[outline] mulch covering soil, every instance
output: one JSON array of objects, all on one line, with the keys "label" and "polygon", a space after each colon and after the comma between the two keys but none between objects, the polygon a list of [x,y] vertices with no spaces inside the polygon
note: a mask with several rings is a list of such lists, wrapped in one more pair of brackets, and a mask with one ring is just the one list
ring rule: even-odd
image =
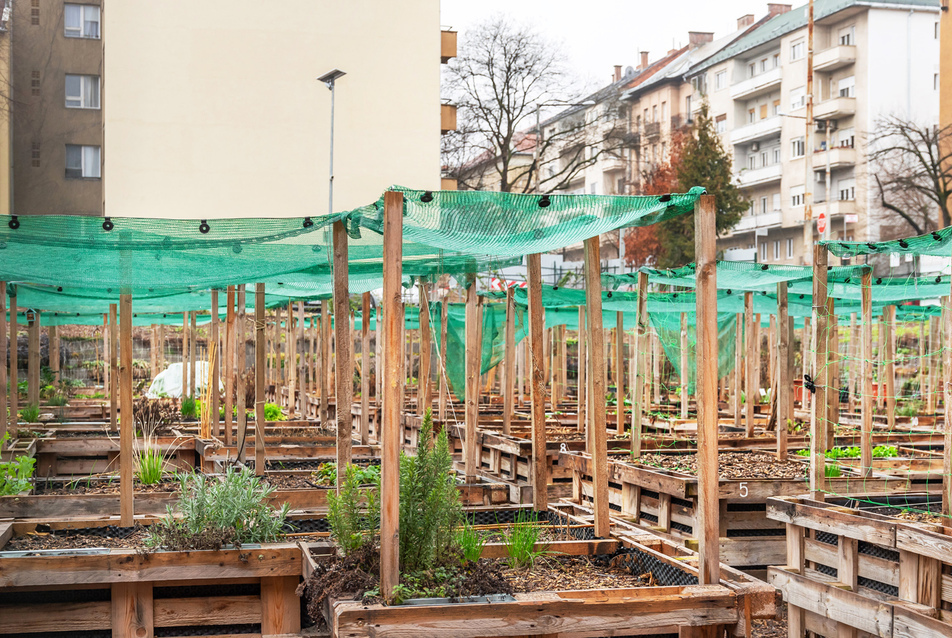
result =
[{"label": "mulch covering soil", "polygon": [[12,538],[2,547],[2,551],[28,551],[60,549],[105,548],[137,548],[143,545],[146,533],[142,527],[134,530],[118,530],[114,535],[107,532],[103,535],[71,532],[67,530],[50,530],[41,526],[37,528],[37,532]]},{"label": "mulch covering soil", "polygon": [[[778,461],[773,455],[762,452],[720,452],[719,457],[719,476],[723,479],[755,479],[760,478],[799,479],[806,477],[807,465],[796,461]],[[697,475],[697,457],[695,453],[675,454],[664,454],[651,453],[642,455],[636,464],[643,466],[668,470],[691,475]]]},{"label": "mulch covering soil", "polygon": [[[67,495],[118,494],[120,490],[118,479],[112,480],[106,479],[90,478],[88,479],[76,479],[65,483],[59,482],[54,483],[41,480],[36,481],[34,493],[40,495]],[[164,479],[157,483],[146,485],[135,479],[134,484],[134,492],[139,493],[161,493],[176,492],[179,484],[176,480]]]},{"label": "mulch covering soil", "polygon": [[950,520],[941,516],[928,513],[905,510],[901,510],[892,515],[898,519],[911,522],[918,522],[942,525],[950,525]]},{"label": "mulch covering soil", "polygon": [[626,557],[621,556],[607,561],[581,556],[549,556],[538,559],[532,569],[511,569],[501,560],[496,561],[499,565],[504,579],[511,584],[513,592],[557,591],[574,590],[593,590],[650,586],[655,584],[654,578],[650,572],[639,574],[631,572],[619,562]]},{"label": "mulch covering soil", "polygon": [[786,603],[781,603],[778,607],[778,614],[776,618],[759,620],[753,620],[752,625],[751,638],[788,638],[787,615],[787,608]]}]

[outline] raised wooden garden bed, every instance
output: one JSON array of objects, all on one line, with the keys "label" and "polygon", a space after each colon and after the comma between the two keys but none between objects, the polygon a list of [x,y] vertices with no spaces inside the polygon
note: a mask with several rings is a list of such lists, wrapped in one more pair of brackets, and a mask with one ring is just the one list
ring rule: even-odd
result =
[{"label": "raised wooden garden bed", "polygon": [[788,542],[784,565],[768,569],[769,581],[780,589],[788,605],[788,622],[793,636],[805,630],[826,636],[869,634],[886,638],[944,638],[952,635],[952,531],[949,527],[888,516],[890,500],[880,500],[888,506],[874,508],[866,502],[861,508],[845,506],[856,504],[842,499],[831,502],[820,502],[800,497],[769,498],[767,517],[786,526]]}]

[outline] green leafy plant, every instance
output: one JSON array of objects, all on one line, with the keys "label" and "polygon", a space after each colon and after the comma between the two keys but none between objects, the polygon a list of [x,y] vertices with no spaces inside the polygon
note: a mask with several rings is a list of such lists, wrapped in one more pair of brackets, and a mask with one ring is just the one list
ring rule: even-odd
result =
[{"label": "green leafy plant", "polygon": [[456,540],[461,550],[463,558],[465,562],[475,563],[480,559],[485,541],[483,537],[468,522],[464,522],[464,525],[457,529],[456,534]]},{"label": "green leafy plant", "polygon": [[[358,467],[352,464],[347,466],[343,482],[337,494],[332,493],[328,494],[328,512],[327,517],[332,536],[337,542],[344,556],[349,556],[366,545],[375,542],[376,531],[379,527],[379,479],[372,489],[362,491]],[[362,505],[365,495],[367,502],[366,508]]]},{"label": "green leafy plant", "polygon": [[184,397],[181,402],[180,412],[183,419],[197,419],[198,415],[198,405],[196,399],[193,397]]},{"label": "green leafy plant", "polygon": [[842,471],[839,465],[824,465],[826,478],[838,478],[842,476]]},{"label": "green leafy plant", "polygon": [[922,408],[922,405],[920,401],[910,401],[895,410],[896,415],[906,417],[914,417],[919,415]]},{"label": "green leafy plant", "polygon": [[37,422],[40,414],[39,407],[38,405],[27,405],[20,410],[19,415],[21,420],[27,423],[33,423]]},{"label": "green leafy plant", "polygon": [[508,554],[507,562],[511,568],[530,568],[539,557],[547,553],[547,548],[535,549],[541,535],[542,528],[529,512],[522,511],[517,515],[515,523],[503,532]]},{"label": "green leafy plant", "polygon": [[266,403],[264,406],[265,421],[283,421],[287,419],[282,410],[279,405],[272,403]]},{"label": "green leafy plant", "polygon": [[[33,476],[35,463],[35,458],[24,456],[19,456],[10,461],[0,463],[0,496],[14,495],[27,490],[31,487],[30,481]],[[0,449],[11,438],[7,431],[0,440]]]},{"label": "green leafy plant", "polygon": [[[379,483],[380,477],[380,465],[372,465],[364,466],[354,465],[355,473],[355,479],[358,485],[374,485]],[[321,464],[318,468],[312,475],[316,480],[319,485],[336,485],[337,479],[337,464],[334,462],[327,462]]]},{"label": "green leafy plant", "polygon": [[287,502],[277,511],[267,501],[276,489],[264,483],[245,466],[238,470],[229,466],[223,475],[209,476],[199,473],[177,473],[180,497],[175,511],[170,505],[165,517],[150,527],[146,542],[147,547],[177,550],[218,549],[228,544],[237,545],[278,541],[283,535],[283,525],[289,510]]}]

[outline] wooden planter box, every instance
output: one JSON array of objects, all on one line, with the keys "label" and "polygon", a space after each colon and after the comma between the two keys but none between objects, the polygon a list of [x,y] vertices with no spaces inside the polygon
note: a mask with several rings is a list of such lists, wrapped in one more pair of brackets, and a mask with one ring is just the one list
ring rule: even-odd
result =
[{"label": "wooden planter box", "polygon": [[946,638],[952,634],[952,530],[934,525],[910,522],[872,512],[846,507],[839,503],[819,502],[800,497],[769,498],[768,517],[786,526],[788,542],[784,566],[768,568],[769,581],[780,589],[788,605],[788,620],[791,632],[805,630],[828,636],[866,634],[888,638]]},{"label": "wooden planter box", "polygon": [[[720,512],[720,559],[727,565],[749,569],[763,569],[786,560],[785,526],[766,518],[767,499],[772,496],[797,495],[807,491],[806,479],[781,479],[764,478],[747,480],[720,479],[718,489]],[[614,514],[693,548],[698,546],[695,538],[698,486],[698,477],[655,468],[640,467],[625,462],[609,460],[609,502]],[[888,493],[906,490],[907,482],[902,479],[845,477],[827,480],[826,489],[836,493]],[[593,490],[590,457],[583,453],[561,453],[559,463],[573,473],[573,502],[592,503]]]}]

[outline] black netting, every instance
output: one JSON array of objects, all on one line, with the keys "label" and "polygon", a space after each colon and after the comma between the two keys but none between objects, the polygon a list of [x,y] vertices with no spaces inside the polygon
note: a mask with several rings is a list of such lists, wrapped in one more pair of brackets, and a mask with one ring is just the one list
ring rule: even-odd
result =
[{"label": "black netting", "polygon": [[693,534],[693,527],[672,521],[671,524],[671,529],[687,534]]},{"label": "black netting", "polygon": [[893,597],[898,597],[899,593],[898,587],[863,577],[858,577],[858,585]]},{"label": "black netting", "polygon": [[503,525],[515,523],[514,522],[521,511],[523,516],[532,515],[532,520],[545,520],[546,515],[535,512],[527,508],[520,509],[507,508],[498,510],[485,510],[465,511],[464,514],[471,525],[489,525],[498,524]]},{"label": "black netting", "polygon": [[695,508],[695,503],[691,501],[682,499],[675,497],[671,497],[671,504],[680,506],[691,509]]},{"label": "black netting", "polygon": [[814,566],[815,570],[823,574],[836,578],[838,575],[838,570],[832,567],[817,563],[815,563]]},{"label": "black netting", "polygon": [[766,511],[766,503],[727,503],[727,512],[743,512],[762,511]]},{"label": "black netting", "polygon": [[699,584],[696,576],[674,565],[669,564],[646,552],[633,548],[629,548],[619,552],[627,557],[622,562],[632,573],[638,575],[650,572],[659,586],[689,586]]},{"label": "black netting", "polygon": [[659,519],[657,516],[652,514],[643,512],[640,516],[641,519],[653,523],[657,523]]},{"label": "black netting", "polygon": [[204,598],[214,596],[256,596],[260,594],[260,585],[255,583],[247,584],[223,584],[209,585],[193,585],[177,587],[153,587],[153,599],[172,598]]},{"label": "black netting", "polygon": [[194,626],[155,628],[154,638],[178,637],[209,636],[256,635],[260,635],[261,631],[261,624],[234,624],[232,625],[204,626]]},{"label": "black netting", "polygon": [[894,562],[899,562],[899,551],[893,550],[875,545],[865,541],[859,541],[857,549],[858,553],[880,558]]},{"label": "black netting", "polygon": [[330,527],[327,519],[299,519],[297,520],[286,520],[283,529],[284,533],[305,533],[330,532]]},{"label": "black netting", "polygon": [[46,591],[41,592],[0,590],[0,604],[14,605],[19,604],[49,604],[95,602],[107,601],[111,600],[111,589],[85,589]]},{"label": "black netting", "polygon": [[728,538],[747,537],[784,537],[786,534],[786,530],[782,528],[762,528],[760,529],[728,529],[726,535]]},{"label": "black netting", "polygon": [[814,537],[815,540],[822,543],[837,546],[839,537],[835,534],[828,533],[826,532],[816,531]]},{"label": "black netting", "polygon": [[[105,630],[71,631],[53,632],[46,632],[32,633],[28,634],[29,638],[111,638],[112,634],[111,630]],[[23,638],[24,634],[12,634],[0,633],[0,638]]]},{"label": "black netting", "polygon": [[649,490],[643,488],[641,491],[641,496],[646,498],[659,499],[660,495],[658,492]]}]

